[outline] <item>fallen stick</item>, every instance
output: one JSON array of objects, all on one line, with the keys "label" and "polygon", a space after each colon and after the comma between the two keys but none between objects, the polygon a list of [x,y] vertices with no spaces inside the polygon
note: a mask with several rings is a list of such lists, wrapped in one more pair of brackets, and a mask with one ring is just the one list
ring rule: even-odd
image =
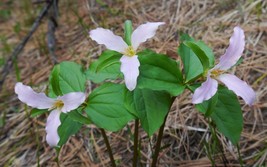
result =
[{"label": "fallen stick", "polygon": [[9,73],[13,65],[13,61],[16,59],[19,54],[23,49],[26,44],[38,27],[41,21],[47,13],[49,9],[52,5],[54,0],[51,0],[42,10],[34,22],[29,33],[24,38],[19,45],[18,44],[12,53],[9,57],[1,73],[2,73],[1,79],[0,82],[0,90],[1,90],[6,77]]},{"label": "fallen stick", "polygon": [[48,25],[47,38],[47,42],[48,48],[53,64],[57,64],[58,62],[55,53],[56,47],[56,43],[55,32],[58,25],[57,23],[58,13],[58,0],[54,0],[53,5],[49,10],[47,16],[48,14]]}]

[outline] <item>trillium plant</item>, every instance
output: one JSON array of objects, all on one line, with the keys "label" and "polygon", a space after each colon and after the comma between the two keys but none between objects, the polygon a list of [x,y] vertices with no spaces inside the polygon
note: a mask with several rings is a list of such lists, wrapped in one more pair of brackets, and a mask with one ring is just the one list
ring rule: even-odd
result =
[{"label": "trillium plant", "polygon": [[[151,166],[156,166],[159,153],[161,149],[161,141],[167,116],[176,97],[180,95],[187,89],[192,92],[192,102],[198,111],[205,116],[211,127],[210,135],[223,134],[233,145],[237,146],[242,131],[243,123],[241,107],[237,97],[240,96],[247,105],[252,106],[256,99],[256,95],[252,88],[244,81],[230,73],[232,67],[240,63],[241,57],[245,48],[245,38],[244,31],[239,27],[235,27],[228,47],[216,66],[215,59],[212,49],[203,42],[198,41],[186,34],[180,34],[180,43],[177,49],[177,59],[171,58],[165,54],[157,53],[149,49],[139,50],[139,45],[156,35],[157,30],[167,26],[164,22],[148,22],[139,26],[132,32],[132,21],[126,21],[124,28],[124,37],[117,36],[109,29],[99,28],[89,31],[89,36],[98,44],[104,45],[107,49],[100,54],[98,59],[90,64],[88,70],[74,62],[62,62],[54,66],[49,78],[48,94],[39,93],[18,81],[14,88],[19,100],[33,108],[31,112],[32,117],[49,112],[46,124],[46,140],[49,146],[59,149],[67,142],[70,137],[78,132],[83,125],[93,124],[99,128],[105,140],[112,167],[116,165],[105,131],[115,132],[121,130],[131,121],[135,120],[133,160],[133,166],[139,166],[140,160],[139,150],[140,142],[137,129],[141,128],[147,133],[147,137],[157,136],[157,142],[151,158],[152,162]],[[88,94],[86,86],[89,81],[97,86]],[[182,70],[179,65],[183,64]]]},{"label": "trillium plant", "polygon": [[138,59],[137,50],[140,44],[150,38],[154,36],[158,27],[159,26],[165,24],[162,22],[152,22],[154,23],[148,22],[150,23],[143,24],[138,27],[135,31],[133,31],[132,35],[127,35],[128,39],[127,37],[124,41],[122,37],[116,35],[111,31],[107,29],[100,28],[90,31],[90,37],[94,40],[99,44],[103,44],[105,45],[107,49],[114,50],[124,55],[120,58],[121,65],[120,70],[124,75],[125,83],[127,88],[131,91],[135,89],[137,81],[137,78],[139,74],[139,69],[140,63]]},{"label": "trillium plant", "polygon": [[51,112],[48,117],[45,130],[46,130],[47,136],[46,134],[46,139],[48,144],[53,147],[56,146],[59,141],[59,136],[57,130],[61,123],[60,120],[60,113],[62,112],[66,113],[79,107],[85,100],[85,93],[81,92],[74,92],[66,94],[62,96],[59,96],[55,99],[47,97],[44,93],[37,93],[34,91],[28,86],[26,86],[19,82],[15,86],[15,92],[18,96],[19,100],[34,108],[43,109],[47,109],[51,111]]},{"label": "trillium plant", "polygon": [[234,33],[230,40],[230,44],[226,51],[224,55],[221,56],[220,61],[215,67],[209,70],[208,71],[206,75],[207,79],[200,87],[196,89],[194,93],[192,102],[196,104],[197,103],[201,103],[205,100],[207,100],[214,96],[217,91],[218,86],[218,82],[215,80],[218,80],[225,84],[228,88],[228,89],[233,91],[236,95],[241,96],[247,104],[251,106],[254,102],[256,98],[256,95],[251,87],[245,82],[239,79],[234,75],[230,74],[226,74],[226,70],[230,69],[231,67],[235,65],[240,58],[243,52],[245,45],[245,40],[244,31],[239,27],[235,27],[234,29]]}]

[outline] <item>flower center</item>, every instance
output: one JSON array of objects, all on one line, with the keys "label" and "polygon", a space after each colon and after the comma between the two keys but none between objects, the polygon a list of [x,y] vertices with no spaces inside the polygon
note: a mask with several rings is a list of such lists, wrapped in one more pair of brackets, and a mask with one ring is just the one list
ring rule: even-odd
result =
[{"label": "flower center", "polygon": [[129,46],[125,51],[125,55],[131,57],[135,55],[136,53],[133,47],[131,46]]},{"label": "flower center", "polygon": [[211,71],[211,76],[212,78],[216,78],[217,77],[223,73],[225,72],[223,70],[215,69]]},{"label": "flower center", "polygon": [[52,107],[48,110],[51,110],[56,109],[61,110],[64,105],[64,102],[61,100],[56,100]]}]

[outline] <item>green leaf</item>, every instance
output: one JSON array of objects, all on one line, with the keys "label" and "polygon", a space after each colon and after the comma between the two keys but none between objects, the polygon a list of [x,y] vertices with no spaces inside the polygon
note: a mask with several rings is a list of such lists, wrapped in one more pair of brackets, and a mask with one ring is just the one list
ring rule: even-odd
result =
[{"label": "green leaf", "polygon": [[76,134],[79,130],[81,128],[82,124],[71,119],[67,114],[63,113],[61,113],[60,116],[61,124],[58,129],[58,133],[60,137],[60,140],[58,144],[60,147],[65,144],[70,136]]},{"label": "green leaf", "polygon": [[214,54],[211,48],[208,46],[202,41],[197,41],[196,44],[205,54],[208,58],[209,62],[209,68],[212,68],[214,65],[215,61]]},{"label": "green leaf", "polygon": [[124,93],[126,89],[124,85],[111,83],[105,83],[91,92],[90,97],[89,95],[88,105],[85,109],[86,112],[91,121],[96,125],[101,128],[103,128],[109,131],[117,131],[123,128],[130,120],[134,119],[134,116],[129,112],[127,110],[124,106]]},{"label": "green leaf", "polygon": [[66,114],[71,118],[71,119],[78,122],[82,124],[89,124],[91,123],[90,119],[82,115],[82,114],[80,109],[75,109],[77,110],[74,110]]},{"label": "green leaf", "polygon": [[190,37],[188,34],[181,32],[180,35],[180,40],[181,42],[186,41],[195,41],[194,38]]},{"label": "green leaf", "polygon": [[213,112],[216,106],[218,99],[218,93],[216,93],[212,98],[208,100],[203,102],[204,103],[198,104],[197,103],[196,108],[201,112],[206,115],[205,116],[205,117],[209,117]]},{"label": "green leaf", "polygon": [[178,48],[178,53],[181,58],[183,62],[185,75],[185,82],[187,83],[195,79],[208,69],[213,67],[214,65],[214,55],[211,49],[204,42],[200,41],[196,41],[187,34],[183,34],[182,36],[181,34],[180,40],[183,41]]},{"label": "green leaf", "polygon": [[114,51],[108,50],[106,50],[101,54],[99,59],[90,64],[89,68],[86,72],[86,75],[87,79],[88,79],[95,83],[99,83],[102,82],[107,79],[116,79],[120,77],[122,75],[120,71],[120,64],[121,64],[119,60],[120,59],[122,55],[119,53]]},{"label": "green leaf", "polygon": [[34,117],[35,117],[47,112],[48,112],[48,109],[41,109],[33,108],[31,111],[31,115],[29,116]]},{"label": "green leaf", "polygon": [[[218,94],[218,99],[216,105],[211,107],[213,111],[210,116],[220,132],[228,138],[233,144],[237,144],[240,138],[243,126],[243,120],[241,108],[238,100],[236,95],[233,92],[222,86],[219,86],[217,94]],[[212,99],[207,102],[198,105],[203,105],[200,107],[196,107],[203,113],[207,113],[209,108],[207,103],[212,103]]]},{"label": "green leaf", "polygon": [[176,96],[182,93],[185,88],[183,84],[183,78],[180,70],[178,66],[177,62],[162,54],[158,54],[150,50],[145,50],[143,51],[138,53],[138,58],[141,64],[139,68],[140,72],[140,74],[138,78],[138,87],[141,88],[145,88],[153,90],[164,91],[162,90],[169,92],[171,95]]},{"label": "green leaf", "polygon": [[125,98],[125,104],[129,111],[140,119],[143,129],[147,132],[149,136],[153,135],[160,127],[163,123],[166,116],[172,104],[173,100],[169,94],[163,91],[155,91],[147,89],[138,89],[136,88],[133,92],[127,91]]},{"label": "green leaf", "polygon": [[50,90],[52,90],[54,94],[58,95],[57,96],[72,92],[84,92],[85,90],[86,82],[86,78],[83,72],[82,66],[78,64],[73,62],[63,62],[57,65],[56,65],[52,71],[50,78],[50,86],[51,86]]},{"label": "green leaf", "polygon": [[178,50],[178,54],[181,58],[184,66],[185,80],[186,84],[187,83],[193,80],[203,73],[204,72],[203,69],[202,65],[200,61],[193,51],[189,48],[183,43],[182,42],[179,46]]},{"label": "green leaf", "polygon": [[202,65],[203,69],[203,71],[207,71],[205,70],[209,69],[209,60],[207,56],[203,50],[198,46],[196,42],[191,41],[187,41],[183,43],[193,51],[200,61]]},{"label": "green leaf", "polygon": [[56,97],[58,95],[63,95],[60,88],[59,81],[60,65],[56,65],[53,69],[50,76],[49,81],[50,79],[50,86],[51,84],[50,89],[52,89],[48,92],[52,91],[50,92],[54,92],[53,93],[52,97]]}]

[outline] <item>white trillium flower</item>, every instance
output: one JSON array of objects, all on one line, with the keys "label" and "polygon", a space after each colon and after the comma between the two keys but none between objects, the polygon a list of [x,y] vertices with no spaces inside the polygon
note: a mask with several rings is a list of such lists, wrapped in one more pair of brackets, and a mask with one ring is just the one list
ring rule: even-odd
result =
[{"label": "white trillium flower", "polygon": [[55,99],[47,97],[44,93],[38,93],[34,91],[31,87],[24,85],[21,82],[17,82],[15,86],[15,92],[18,96],[18,99],[29,106],[34,107],[32,108],[45,109],[52,110],[48,117],[46,124],[46,128],[45,129],[47,134],[46,136],[46,140],[48,144],[52,147],[58,146],[57,145],[60,139],[57,130],[61,123],[60,120],[60,114],[61,112],[66,113],[73,110],[77,108],[84,102],[86,98],[86,94],[82,92],[73,92],[66,94],[62,96],[59,96]]},{"label": "white trillium flower", "polygon": [[121,64],[120,71],[124,74],[124,78],[126,86],[130,91],[134,90],[136,86],[137,82],[137,78],[139,75],[139,69],[140,63],[136,54],[137,53],[137,49],[141,43],[145,42],[147,39],[152,38],[155,34],[159,26],[165,24],[164,22],[149,22],[139,26],[136,30],[134,30],[131,36],[131,46],[130,46],[124,41],[122,37],[116,35],[111,31],[107,29],[99,28],[90,31],[89,33],[90,37],[94,40],[99,44],[103,44],[107,47],[105,48],[112,50],[122,53],[123,55],[120,60]]},{"label": "white trillium flower", "polygon": [[214,96],[217,91],[218,84],[217,80],[222,82],[223,83],[231,90],[237,95],[242,97],[246,103],[247,104],[251,106],[255,102],[256,96],[256,94],[250,86],[245,82],[236,77],[235,75],[231,74],[226,74],[225,72],[237,63],[243,52],[245,45],[245,38],[244,31],[239,27],[235,27],[234,32],[230,39],[230,43],[229,46],[226,51],[225,54],[220,57],[220,62],[213,68],[208,71],[207,75],[207,79],[200,87],[196,89],[193,95],[192,102],[195,104],[201,103],[205,100],[207,100]]}]

